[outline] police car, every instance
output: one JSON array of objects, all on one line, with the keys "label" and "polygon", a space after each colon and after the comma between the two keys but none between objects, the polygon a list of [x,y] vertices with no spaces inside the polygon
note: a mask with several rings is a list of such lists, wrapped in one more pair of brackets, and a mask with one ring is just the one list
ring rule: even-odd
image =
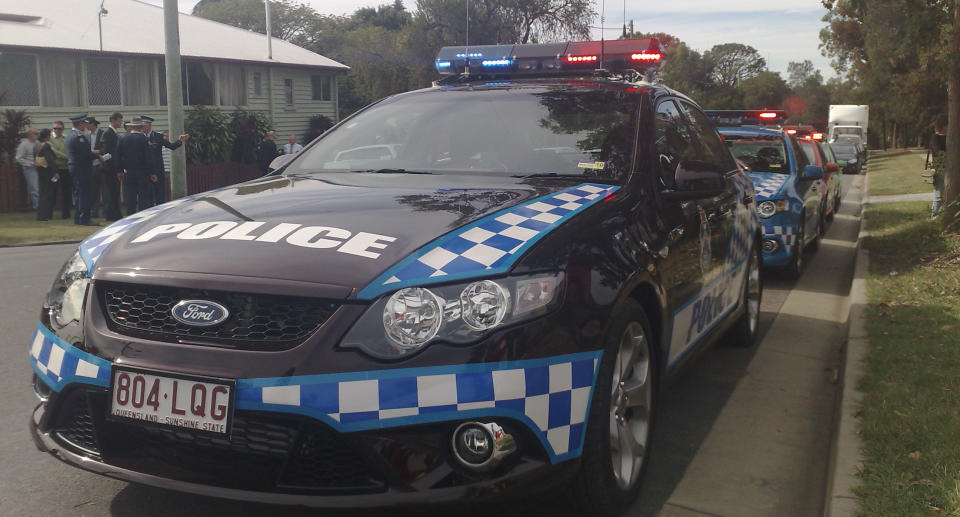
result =
[{"label": "police car", "polygon": [[816,249],[825,230],[826,218],[825,199],[821,192],[824,173],[822,168],[810,162],[794,136],[787,133],[781,126],[786,117],[785,112],[774,110],[710,110],[708,115],[720,126],[719,130],[733,155],[746,166],[755,186],[757,206],[763,229],[762,252],[764,266],[784,268],[789,276],[798,277],[802,273],[804,249]]},{"label": "police car", "polygon": [[755,340],[761,296],[759,227],[751,181],[738,167],[706,115],[690,99],[661,85],[639,79],[663,58],[657,40],[444,48],[435,63],[443,78],[433,87],[389,97],[347,118],[267,177],[174,201],[121,220],[84,240],[57,275],[45,301],[29,353],[39,402],[30,425],[38,447],[73,466],[122,480],[225,498],[324,507],[357,507],[481,500],[559,488],[576,495],[588,513],[614,515],[636,495],[648,457],[660,381],[721,336],[743,346]]}]

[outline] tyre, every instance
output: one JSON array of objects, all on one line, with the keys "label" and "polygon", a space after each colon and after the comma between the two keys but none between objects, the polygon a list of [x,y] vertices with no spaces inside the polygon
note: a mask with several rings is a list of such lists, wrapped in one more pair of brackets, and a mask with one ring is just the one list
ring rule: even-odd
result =
[{"label": "tyre", "polygon": [[[793,254],[790,264],[785,268],[787,276],[793,279],[796,279],[800,277],[803,271],[804,263],[803,257],[804,249],[804,224],[800,224],[798,227]],[[799,219],[803,221],[805,216],[802,212]]]},{"label": "tyre", "polygon": [[725,341],[728,345],[738,347],[749,347],[754,345],[758,336],[759,319],[762,296],[762,280],[760,267],[761,263],[759,245],[755,244],[751,253],[747,265],[747,269],[743,287],[742,298],[744,305],[744,311],[737,321],[730,329],[725,337]]},{"label": "tyre", "polygon": [[577,515],[616,516],[637,497],[648,462],[651,431],[654,422],[656,403],[657,362],[654,355],[649,324],[643,306],[631,300],[617,313],[605,346],[591,407],[582,454],[581,469],[574,482],[573,496],[580,511]]}]

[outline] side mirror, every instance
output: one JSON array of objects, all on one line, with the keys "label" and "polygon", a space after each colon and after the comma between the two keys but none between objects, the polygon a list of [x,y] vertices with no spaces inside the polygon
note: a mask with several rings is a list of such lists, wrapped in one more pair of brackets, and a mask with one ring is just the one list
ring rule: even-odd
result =
[{"label": "side mirror", "polygon": [[828,162],[826,166],[826,172],[830,173],[834,173],[839,171],[840,169],[839,165],[836,163],[832,162]]},{"label": "side mirror", "polygon": [[291,161],[296,155],[291,154],[289,155],[281,155],[277,157],[269,164],[268,168],[270,172],[272,172],[284,166]]},{"label": "side mirror", "polygon": [[823,168],[815,165],[807,165],[802,172],[801,178],[811,180],[815,180],[824,178],[824,173]]},{"label": "side mirror", "polygon": [[837,164],[838,164],[839,167],[846,167],[847,165],[847,161],[843,160],[838,160]]},{"label": "side mirror", "polygon": [[691,160],[679,163],[675,172],[676,190],[664,193],[666,198],[680,200],[702,199],[717,196],[724,192],[726,185],[725,177],[723,173],[712,170],[711,166],[703,162]]}]

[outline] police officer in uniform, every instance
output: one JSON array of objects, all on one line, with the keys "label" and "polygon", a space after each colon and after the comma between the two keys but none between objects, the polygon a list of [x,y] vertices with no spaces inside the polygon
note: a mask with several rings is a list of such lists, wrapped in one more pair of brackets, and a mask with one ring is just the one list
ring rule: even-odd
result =
[{"label": "police officer in uniform", "polygon": [[93,195],[92,162],[99,158],[99,151],[93,150],[85,133],[89,128],[90,118],[85,113],[70,118],[74,126],[66,138],[66,148],[68,159],[68,168],[74,182],[74,223],[78,225],[99,226],[91,220],[91,208]]},{"label": "police officer in uniform", "polygon": [[148,160],[148,138],[142,131],[144,127],[144,121],[139,118],[134,118],[130,125],[131,130],[119,138],[116,149],[117,171],[123,171],[123,194],[128,216],[152,206],[154,194],[153,186],[157,180],[156,176],[152,174]]},{"label": "police officer in uniform", "polygon": [[144,122],[143,133],[147,136],[148,144],[148,163],[150,172],[158,178],[153,184],[154,198],[154,205],[158,205],[165,202],[166,184],[164,176],[164,166],[162,152],[164,146],[172,151],[178,149],[189,137],[189,135],[180,135],[176,142],[170,142],[161,132],[153,131],[152,126],[153,118],[141,115],[140,119]]}]

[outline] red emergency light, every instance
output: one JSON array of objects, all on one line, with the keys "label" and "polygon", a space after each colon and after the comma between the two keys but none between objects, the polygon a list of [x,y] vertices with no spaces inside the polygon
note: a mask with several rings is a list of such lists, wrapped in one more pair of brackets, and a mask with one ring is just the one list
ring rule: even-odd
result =
[{"label": "red emergency light", "polygon": [[817,132],[812,134],[812,139],[815,140],[822,141],[825,134]]},{"label": "red emergency light", "polygon": [[599,56],[595,55],[569,55],[565,57],[566,63],[590,63],[599,61]]},{"label": "red emergency light", "polygon": [[778,117],[778,114],[774,112],[760,112],[758,116],[759,118],[768,119],[774,119]]}]

